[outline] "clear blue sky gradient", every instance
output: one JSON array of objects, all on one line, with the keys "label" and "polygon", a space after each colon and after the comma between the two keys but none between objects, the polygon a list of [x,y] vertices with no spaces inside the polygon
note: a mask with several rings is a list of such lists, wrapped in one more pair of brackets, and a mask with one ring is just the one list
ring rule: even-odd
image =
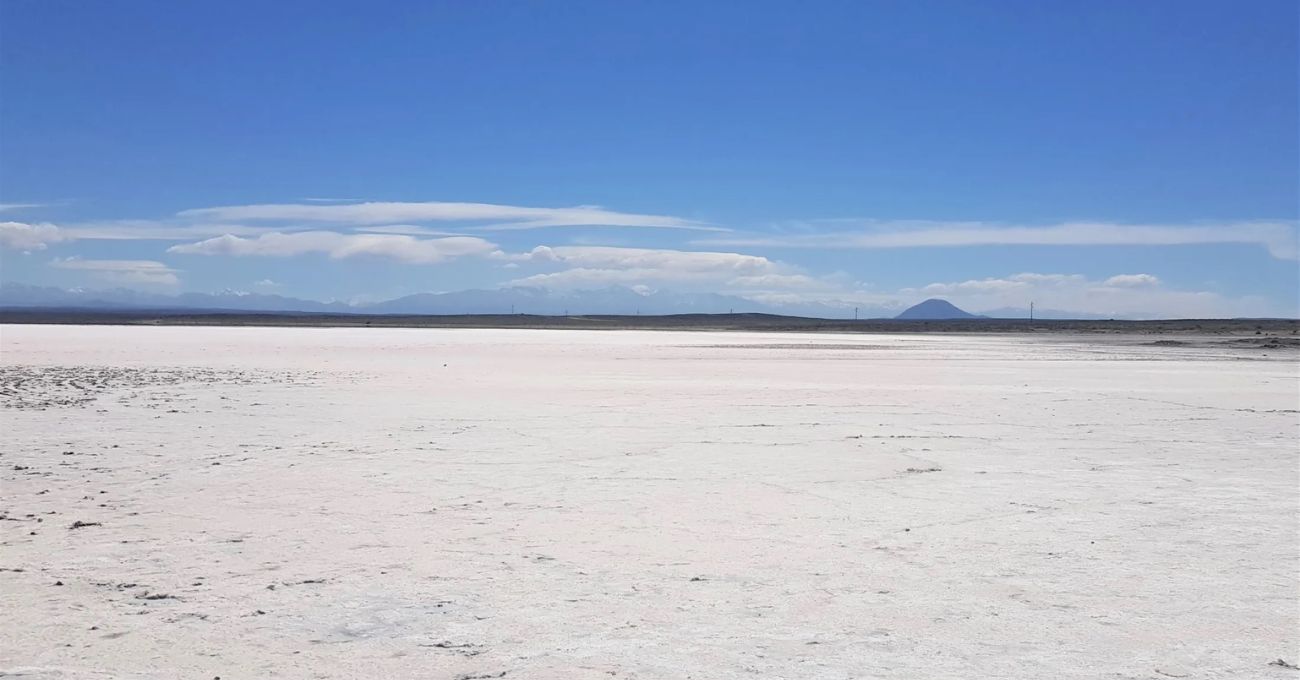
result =
[{"label": "clear blue sky gradient", "polygon": [[[62,224],[114,219],[164,219],[183,209],[332,197],[395,201],[459,201],[546,207],[597,205],[616,211],[670,215],[757,234],[828,229],[822,219],[973,221],[1039,226],[1071,221],[1182,225],[1273,220],[1295,224],[1300,199],[1299,14],[1295,0],[1111,2],[952,1],[896,2],[79,2],[12,0],[0,4],[0,203],[48,204],[0,214],[0,220]],[[1085,246],[984,246],[874,250],[692,245],[701,234],[663,230],[554,228],[483,235],[510,252],[573,243],[737,252],[767,256],[815,277],[835,273],[882,291],[1029,272],[1081,274],[1097,281],[1117,274],[1150,273],[1178,290],[1265,298],[1272,310],[1297,310],[1297,261],[1272,256],[1259,245]],[[181,290],[244,288],[263,277],[282,282],[281,293],[322,299],[497,285],[515,275],[493,264],[464,260],[430,267],[370,259],[201,257],[165,253],[172,240],[77,240],[27,254],[5,250],[2,279],[52,285],[91,285],[84,272],[49,267],[52,258],[157,260],[183,271]]]}]

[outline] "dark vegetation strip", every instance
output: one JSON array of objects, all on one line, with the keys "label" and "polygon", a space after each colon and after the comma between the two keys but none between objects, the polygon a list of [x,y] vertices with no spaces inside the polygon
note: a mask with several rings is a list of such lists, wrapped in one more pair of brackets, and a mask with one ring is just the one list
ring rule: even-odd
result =
[{"label": "dark vegetation strip", "polygon": [[823,319],[751,313],[732,314],[616,315],[548,316],[522,314],[508,315],[389,315],[169,310],[140,310],[118,311],[28,308],[0,309],[0,323],[13,324],[158,325],[171,326],[387,327],[416,328],[507,328],[556,329],[842,332],[857,333],[1097,333],[1243,335],[1298,335],[1300,320],[1262,319],[1126,321],[1122,320],[1039,320],[1017,319],[910,320],[875,319],[859,320]]}]

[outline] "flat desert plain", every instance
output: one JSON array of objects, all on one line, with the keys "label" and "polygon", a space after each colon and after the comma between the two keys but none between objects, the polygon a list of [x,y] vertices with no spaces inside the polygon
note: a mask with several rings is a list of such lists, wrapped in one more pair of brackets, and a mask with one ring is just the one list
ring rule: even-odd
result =
[{"label": "flat desert plain", "polygon": [[906,336],[601,331],[7,326],[0,328],[3,416],[0,675],[25,678],[1122,678],[1300,678],[1300,525],[1300,386],[1296,351],[1150,345],[1150,337]]}]

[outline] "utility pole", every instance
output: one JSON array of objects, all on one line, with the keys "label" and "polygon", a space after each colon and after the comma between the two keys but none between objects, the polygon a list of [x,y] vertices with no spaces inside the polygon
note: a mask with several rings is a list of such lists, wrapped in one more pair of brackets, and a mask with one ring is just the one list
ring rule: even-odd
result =
[{"label": "utility pole", "polygon": [[1029,315],[1029,319],[1032,321],[1034,318],[1034,302],[1032,301],[1030,302]]},{"label": "utility pole", "polygon": [[854,321],[858,320],[859,312],[859,308],[855,306],[854,311]]}]

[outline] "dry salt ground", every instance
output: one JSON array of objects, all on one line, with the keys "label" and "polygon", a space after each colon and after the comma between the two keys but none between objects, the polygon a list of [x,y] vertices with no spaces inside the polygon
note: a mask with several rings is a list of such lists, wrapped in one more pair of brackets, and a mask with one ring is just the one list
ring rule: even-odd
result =
[{"label": "dry salt ground", "polygon": [[1300,678],[1300,642],[1300,367],[1297,352],[1151,346],[1147,338],[800,335],[643,332],[6,326],[0,329],[0,612],[0,676],[26,678],[1167,678]]}]

